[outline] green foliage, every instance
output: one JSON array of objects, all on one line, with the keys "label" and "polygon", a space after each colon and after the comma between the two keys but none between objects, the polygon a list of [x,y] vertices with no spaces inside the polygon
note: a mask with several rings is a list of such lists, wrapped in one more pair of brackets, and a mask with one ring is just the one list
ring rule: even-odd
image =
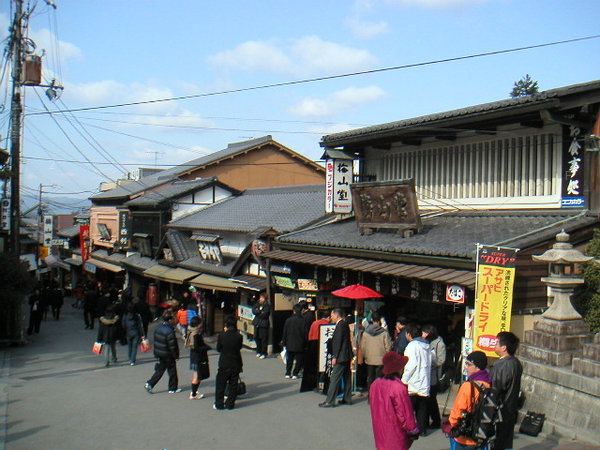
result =
[{"label": "green foliage", "polygon": [[3,308],[21,299],[22,295],[30,291],[34,281],[27,270],[25,266],[19,259],[8,253],[0,253],[0,308]]},{"label": "green foliage", "polygon": [[538,82],[533,80],[527,73],[526,76],[522,78],[518,81],[514,83],[514,86],[510,94],[512,98],[513,97],[528,96],[533,95],[539,93]]},{"label": "green foliage", "polygon": [[[585,283],[574,295],[574,305],[590,326],[592,333],[600,332],[600,265],[596,262],[592,261],[582,266],[582,273]],[[595,229],[594,235],[586,252],[587,256],[594,256],[595,259],[600,261],[600,229]]]}]

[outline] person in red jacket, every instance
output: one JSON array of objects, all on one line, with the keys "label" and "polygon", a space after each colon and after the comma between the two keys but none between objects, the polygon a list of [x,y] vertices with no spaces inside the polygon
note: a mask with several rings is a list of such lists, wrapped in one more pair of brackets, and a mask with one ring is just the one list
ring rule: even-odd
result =
[{"label": "person in red jacket", "polygon": [[371,385],[369,392],[369,398],[375,445],[378,450],[408,450],[416,438],[418,439],[420,431],[417,425],[407,387],[401,380],[402,373],[407,362],[408,358],[391,350],[383,356],[383,363],[382,376],[376,379]]}]

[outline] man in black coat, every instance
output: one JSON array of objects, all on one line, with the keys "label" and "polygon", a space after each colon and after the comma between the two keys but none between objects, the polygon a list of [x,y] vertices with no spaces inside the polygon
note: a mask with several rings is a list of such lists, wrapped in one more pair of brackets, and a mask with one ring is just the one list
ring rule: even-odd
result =
[{"label": "man in black coat", "polygon": [[258,303],[253,306],[252,311],[254,315],[253,321],[254,331],[254,337],[256,344],[256,356],[264,360],[267,356],[269,322],[269,320],[271,309],[267,301],[266,293],[262,292],[259,296]]},{"label": "man in black coat", "polygon": [[[287,318],[284,324],[282,336],[282,341],[283,345],[286,349],[286,369],[285,378],[297,379],[303,364],[307,343],[308,331],[305,320],[302,315],[302,304],[296,304],[293,308],[293,315]],[[295,360],[295,366],[293,372],[292,371]]]},{"label": "man in black coat", "polygon": [[[215,401],[213,408],[217,410],[230,409],[234,409],[236,400],[239,380],[239,375],[242,370],[243,366],[241,351],[243,340],[241,335],[236,328],[236,318],[230,315],[225,321],[224,332],[219,335],[217,341],[217,350],[220,354],[215,386]],[[228,387],[228,397],[224,403],[225,388]]]},{"label": "man in black coat", "polygon": [[152,393],[153,388],[161,378],[166,370],[169,376],[168,393],[177,393],[182,391],[178,387],[178,379],[176,362],[179,358],[179,349],[174,327],[177,321],[176,317],[171,310],[167,310],[162,314],[163,323],[154,330],[154,356],[159,359],[155,366],[155,371],[151,378],[146,382],[145,387],[148,393]]},{"label": "man in black coat", "polygon": [[352,387],[350,383],[350,366],[353,356],[349,326],[343,319],[343,312],[341,308],[334,308],[331,313],[330,321],[336,325],[331,341],[333,370],[331,375],[329,387],[325,402],[319,404],[320,407],[333,407],[337,406],[336,401],[341,382],[344,381],[344,398],[339,402],[342,404],[352,404]]},{"label": "man in black coat", "polygon": [[493,444],[493,450],[513,449],[513,443],[514,427],[517,420],[519,405],[518,407],[522,370],[522,366],[519,360],[514,356],[519,344],[519,339],[511,332],[504,331],[498,333],[495,351],[500,358],[489,371],[490,377],[492,381],[492,388],[498,392],[502,406],[501,410],[502,418],[502,422],[498,424],[497,428],[496,439]]}]

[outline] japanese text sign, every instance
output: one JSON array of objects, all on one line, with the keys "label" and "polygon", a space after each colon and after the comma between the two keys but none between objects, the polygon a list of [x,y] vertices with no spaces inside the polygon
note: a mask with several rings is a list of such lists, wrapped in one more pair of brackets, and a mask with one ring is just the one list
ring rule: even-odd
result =
[{"label": "japanese text sign", "polygon": [[326,212],[341,213],[350,213],[352,210],[352,201],[350,185],[353,180],[353,163],[351,160],[337,159],[332,160],[327,160],[326,165]]},{"label": "japanese text sign", "polygon": [[496,335],[502,331],[509,331],[511,318],[516,259],[516,249],[485,246],[479,248],[477,289],[475,305],[475,319],[474,340],[473,344],[474,350],[484,351],[488,356],[495,356],[494,350],[496,343]]}]

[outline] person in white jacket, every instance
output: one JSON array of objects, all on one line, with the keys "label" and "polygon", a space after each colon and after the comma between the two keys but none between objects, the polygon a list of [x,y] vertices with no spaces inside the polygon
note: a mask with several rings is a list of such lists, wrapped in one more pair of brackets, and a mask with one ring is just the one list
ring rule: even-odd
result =
[{"label": "person in white jacket", "polygon": [[426,340],[422,338],[422,331],[419,325],[415,324],[410,324],[406,326],[406,335],[409,342],[403,354],[409,358],[402,377],[402,382],[406,384],[416,417],[417,423],[422,435],[426,435],[429,419],[427,406],[430,387],[430,383],[432,360],[432,355],[430,349],[430,345]]}]

